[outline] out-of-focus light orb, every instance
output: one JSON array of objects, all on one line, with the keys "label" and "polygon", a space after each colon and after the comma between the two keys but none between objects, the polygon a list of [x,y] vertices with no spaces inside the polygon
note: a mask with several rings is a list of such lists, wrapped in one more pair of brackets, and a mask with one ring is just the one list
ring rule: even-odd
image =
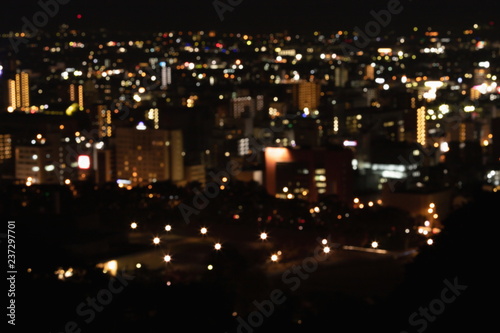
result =
[{"label": "out-of-focus light orb", "polygon": [[200,233],[204,235],[207,234],[208,231],[206,227],[202,227],[200,230]]},{"label": "out-of-focus light orb", "polygon": [[171,257],[170,255],[165,255],[164,257],[164,261],[168,263],[169,262],[170,262],[172,258]]},{"label": "out-of-focus light orb", "polygon": [[221,250],[222,247],[220,243],[216,243],[214,246],[215,250]]},{"label": "out-of-focus light orb", "polygon": [[135,222],[132,222],[130,226],[132,229],[136,229],[138,226],[139,225]]},{"label": "out-of-focus light orb", "polygon": [[371,244],[371,247],[376,249],[376,247],[377,249],[379,245],[377,241],[373,241]]},{"label": "out-of-focus light orb", "polygon": [[326,254],[330,253],[331,250],[330,247],[326,246],[323,248],[323,252]]},{"label": "out-of-focus light orb", "polygon": [[263,232],[260,234],[260,238],[263,240],[266,240],[268,235],[266,234],[268,233]]},{"label": "out-of-focus light orb", "polygon": [[427,228],[428,227],[430,226],[430,221],[425,221],[424,224]]},{"label": "out-of-focus light orb", "polygon": [[405,233],[407,234],[410,233],[410,229],[405,229]]},{"label": "out-of-focus light orb", "polygon": [[166,284],[168,286],[172,285],[171,284],[171,281],[167,281]]},{"label": "out-of-focus light orb", "polygon": [[154,237],[153,239],[153,243],[156,245],[158,245],[160,242],[160,238],[158,237]]},{"label": "out-of-focus light orb", "polygon": [[435,204],[434,203],[430,203],[429,206],[431,208],[435,208]]},{"label": "out-of-focus light orb", "polygon": [[137,263],[136,266],[137,270],[138,269],[142,267],[142,264],[141,263]]},{"label": "out-of-focus light orb", "polygon": [[321,241],[323,245],[326,245],[328,242],[328,240],[326,239],[324,239]]},{"label": "out-of-focus light orb", "polygon": [[165,228],[166,231],[171,231],[172,229],[171,225],[166,225]]},{"label": "out-of-focus light orb", "polygon": [[271,259],[274,263],[275,262],[278,260],[278,255],[277,254],[273,254],[271,257]]},{"label": "out-of-focus light orb", "polygon": [[207,266],[208,271],[209,270],[213,270],[213,264],[212,266],[211,264]]},{"label": "out-of-focus light orb", "polygon": [[434,242],[433,239],[428,239],[427,242],[428,245],[433,245]]}]

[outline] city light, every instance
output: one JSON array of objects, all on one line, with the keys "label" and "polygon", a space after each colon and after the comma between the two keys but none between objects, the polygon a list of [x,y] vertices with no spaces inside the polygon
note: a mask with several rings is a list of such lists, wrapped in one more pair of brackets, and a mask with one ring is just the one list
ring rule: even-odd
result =
[{"label": "city light", "polygon": [[168,263],[169,262],[171,262],[172,258],[170,255],[165,255],[164,257],[164,261]]},{"label": "city light", "polygon": [[371,244],[371,247],[375,249],[378,248],[379,245],[377,241],[373,241]]},{"label": "city light", "polygon": [[158,237],[154,237],[153,240],[153,244],[157,245],[160,244],[160,238]]},{"label": "city light", "polygon": [[131,229],[137,229],[138,225],[136,222],[132,222],[130,225]]},{"label": "city light", "polygon": [[215,245],[214,243],[214,249],[218,251],[221,250],[222,246],[220,243],[216,243]]},{"label": "city light", "polygon": [[171,225],[166,225],[165,227],[165,231],[169,232],[169,231],[173,230],[172,229]]},{"label": "city light", "polygon": [[263,232],[260,234],[260,239],[262,240],[266,240],[268,236],[267,233]]},{"label": "city light", "polygon": [[200,233],[203,235],[206,235],[208,231],[209,230],[205,227],[203,227],[200,229]]}]

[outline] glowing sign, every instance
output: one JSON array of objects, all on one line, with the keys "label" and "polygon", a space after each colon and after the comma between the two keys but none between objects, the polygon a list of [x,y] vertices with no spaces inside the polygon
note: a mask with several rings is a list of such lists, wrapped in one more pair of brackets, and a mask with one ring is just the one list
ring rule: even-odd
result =
[{"label": "glowing sign", "polygon": [[78,167],[81,169],[89,169],[90,167],[90,157],[87,155],[82,155],[78,156]]}]

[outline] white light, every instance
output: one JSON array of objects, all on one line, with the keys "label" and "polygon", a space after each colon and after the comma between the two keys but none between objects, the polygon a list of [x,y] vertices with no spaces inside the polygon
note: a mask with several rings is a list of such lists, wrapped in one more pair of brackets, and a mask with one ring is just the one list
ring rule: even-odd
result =
[{"label": "white light", "polygon": [[371,244],[372,248],[378,248],[379,245],[377,241],[373,241]]},{"label": "white light", "polygon": [[158,237],[154,237],[153,242],[156,246],[157,245],[160,243],[160,238]]},{"label": "white light", "polygon": [[388,84],[384,84],[383,87],[384,90],[389,90],[390,86]]},{"label": "white light", "polygon": [[33,160],[37,160],[38,159],[38,155],[34,154],[32,157]]},{"label": "white light", "polygon": [[206,227],[202,227],[200,230],[200,233],[204,235],[207,234],[208,231]]},{"label": "white light", "polygon": [[216,243],[214,246],[215,250],[220,250],[221,248],[221,244],[220,243]]},{"label": "white light", "polygon": [[55,166],[53,165],[48,165],[44,167],[45,170],[49,172],[53,171],[54,169],[55,171]]},{"label": "white light", "polygon": [[271,257],[271,259],[274,263],[275,262],[278,260],[278,256],[275,254],[274,253]]},{"label": "white light", "polygon": [[143,122],[139,122],[137,126],[136,127],[137,130],[146,130],[146,127],[144,123]]},{"label": "white light", "polygon": [[87,155],[82,155],[78,156],[78,167],[81,169],[89,169],[90,167],[90,157]]},{"label": "white light", "polygon": [[169,262],[170,262],[172,258],[171,257],[170,255],[165,255],[164,257],[164,261],[168,263]]},{"label": "white light", "polygon": [[427,242],[428,245],[432,245],[433,243],[433,239],[428,239]]},{"label": "white light", "polygon": [[330,247],[326,246],[323,248],[323,252],[327,254],[328,252],[329,254],[331,250]]},{"label": "white light", "polygon": [[130,226],[132,229],[136,229],[138,226],[139,225],[135,222],[132,222]]},{"label": "white light", "polygon": [[375,81],[377,84],[381,84],[385,83],[385,79],[383,78],[376,78]]},{"label": "white light", "polygon": [[170,225],[166,225],[165,228],[166,231],[171,231],[172,227]]},{"label": "white light", "polygon": [[326,245],[328,243],[327,239],[323,239],[322,242],[323,245]]},{"label": "white light", "polygon": [[263,232],[260,234],[260,238],[263,240],[267,239],[267,233]]}]

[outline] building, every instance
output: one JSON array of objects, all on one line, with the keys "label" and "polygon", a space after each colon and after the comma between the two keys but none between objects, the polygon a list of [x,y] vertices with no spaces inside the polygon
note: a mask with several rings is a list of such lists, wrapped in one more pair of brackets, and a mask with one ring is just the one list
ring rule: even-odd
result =
[{"label": "building", "polygon": [[70,102],[73,102],[78,104],[80,110],[84,110],[84,94],[83,85],[70,84],[69,91],[70,98]]},{"label": "building", "polygon": [[317,109],[320,103],[320,99],[321,89],[320,83],[314,82],[302,82],[293,85],[293,96],[294,106],[300,110],[308,109],[311,112]]},{"label": "building", "polygon": [[13,81],[12,79],[8,80],[8,105],[7,109],[10,113],[16,110],[28,110],[30,106],[29,78],[29,74],[25,72],[15,74],[15,78]]},{"label": "building", "polygon": [[178,130],[169,131],[148,129],[141,123],[135,128],[117,128],[114,139],[114,149],[116,173],[115,178],[130,181],[132,186],[152,182],[170,180],[177,183],[184,180],[184,159],[182,132]]},{"label": "building", "polygon": [[299,198],[313,202],[323,195],[337,195],[343,202],[350,202],[352,198],[353,186],[352,151],[345,149],[331,150],[319,148],[315,149],[293,149],[278,147],[267,147],[265,151],[265,170],[264,181],[268,193],[277,197],[285,199]]},{"label": "building", "polygon": [[53,156],[53,147],[44,145],[32,145],[30,146],[17,146],[15,149],[15,178],[23,183],[27,185],[38,184],[59,184],[59,179],[56,166],[53,161],[56,156]]}]

